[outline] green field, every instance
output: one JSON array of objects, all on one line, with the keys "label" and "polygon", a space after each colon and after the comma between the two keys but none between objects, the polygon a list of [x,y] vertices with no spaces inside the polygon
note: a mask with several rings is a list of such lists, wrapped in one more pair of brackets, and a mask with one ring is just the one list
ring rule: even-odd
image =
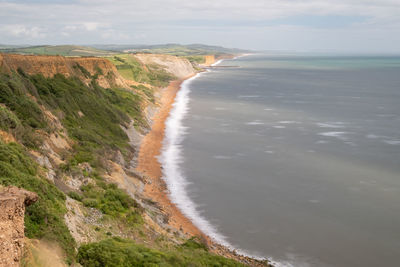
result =
[{"label": "green field", "polygon": [[143,53],[166,54],[180,56],[210,55],[210,54],[214,55],[233,54],[237,54],[249,52],[250,51],[239,49],[231,48],[227,48],[219,46],[214,46],[199,44],[182,45],[180,44],[163,44],[159,45],[98,45],[94,47],[105,50],[121,51],[122,52]]},{"label": "green field", "polygon": [[51,55],[72,56],[106,56],[114,54],[114,52],[96,49],[96,48],[82,46],[70,45],[61,45],[55,46],[45,45],[43,46],[33,46],[21,48],[6,48],[2,49],[0,46],[0,52],[9,53],[27,54],[38,55]]}]

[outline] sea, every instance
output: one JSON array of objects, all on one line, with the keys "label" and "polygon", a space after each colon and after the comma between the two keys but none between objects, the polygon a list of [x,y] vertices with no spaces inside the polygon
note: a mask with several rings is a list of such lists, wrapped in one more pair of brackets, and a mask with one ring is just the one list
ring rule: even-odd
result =
[{"label": "sea", "polygon": [[278,266],[322,267],[335,266],[345,267],[400,266],[400,56],[359,56],[254,54],[223,61],[183,83],[166,124],[166,134],[160,159],[171,199],[201,230],[217,241],[243,254],[269,259]]}]

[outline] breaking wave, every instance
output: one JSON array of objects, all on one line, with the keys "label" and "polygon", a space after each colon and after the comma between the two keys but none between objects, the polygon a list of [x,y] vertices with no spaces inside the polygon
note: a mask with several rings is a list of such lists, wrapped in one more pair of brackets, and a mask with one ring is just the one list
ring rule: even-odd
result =
[{"label": "breaking wave", "polygon": [[159,159],[163,167],[163,179],[166,183],[168,188],[170,200],[179,208],[184,215],[192,221],[194,225],[216,242],[233,250],[240,254],[260,259],[265,259],[264,257],[258,256],[239,249],[228,242],[225,236],[218,232],[217,228],[213,225],[204,217],[196,204],[194,203],[189,195],[187,188],[189,184],[181,167],[184,162],[182,147],[182,142],[186,133],[187,127],[183,126],[183,121],[189,109],[188,105],[190,100],[189,96],[190,90],[190,83],[205,73],[198,73],[197,75],[184,81],[181,85],[181,87],[176,96],[172,109],[166,122],[165,135],[163,143],[163,149]]}]

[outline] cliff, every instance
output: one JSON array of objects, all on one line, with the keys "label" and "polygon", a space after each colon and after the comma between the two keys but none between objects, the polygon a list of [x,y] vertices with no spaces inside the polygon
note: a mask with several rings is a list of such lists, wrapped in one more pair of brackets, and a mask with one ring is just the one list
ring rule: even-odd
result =
[{"label": "cliff", "polygon": [[134,56],[141,62],[146,65],[153,65],[155,64],[160,66],[167,72],[175,76],[180,79],[184,79],[195,74],[195,70],[192,65],[187,59],[174,56],[170,55],[154,54],[135,54]]},{"label": "cliff", "polygon": [[[137,55],[127,54],[116,55],[108,59],[87,57],[29,56],[0,54],[0,170],[0,185],[16,185],[40,195],[37,203],[28,208],[25,224],[28,241],[27,249],[28,261],[49,259],[48,254],[58,254],[61,260],[73,264],[78,262],[84,266],[90,266],[89,262],[97,262],[100,267],[105,248],[121,255],[126,266],[132,266],[136,257],[146,259],[146,263],[161,263],[170,266],[187,266],[194,262],[202,266],[244,266],[238,262],[214,255],[221,255],[256,266],[219,246],[212,248],[204,240],[195,238],[177,223],[173,224],[171,216],[158,201],[145,194],[146,184],[152,184],[151,176],[137,169],[139,146],[144,136],[150,129],[152,115],[161,107],[166,106],[162,96],[169,90],[164,88],[169,83],[173,84],[195,73],[192,64],[186,59],[173,56],[141,54]],[[18,216],[5,216],[5,227],[15,226],[16,231],[3,236],[9,246],[16,244],[9,260],[19,257],[22,247],[24,209],[19,198],[5,202],[14,201],[17,209],[8,208],[11,204],[0,208]],[[123,256],[127,246],[136,256],[131,258]],[[161,262],[157,255],[165,255]],[[62,252],[56,253],[56,244]],[[160,188],[160,193],[164,194],[165,188]],[[95,254],[86,254],[92,250]],[[115,261],[111,258],[103,260]]]},{"label": "cliff", "polygon": [[32,192],[31,192],[11,186],[7,188],[0,193],[0,265],[5,267],[20,266],[20,262],[24,247],[24,221],[25,207],[37,201],[38,195]]},{"label": "cliff", "polygon": [[208,66],[210,66],[215,63],[216,60],[214,55],[206,55],[205,57],[204,55],[205,61],[203,65]]},{"label": "cliff", "polygon": [[[8,72],[15,71],[19,69],[23,70],[27,74],[31,75],[36,74],[41,74],[46,77],[52,77],[57,74],[61,74],[67,77],[77,76],[83,80],[87,84],[91,81],[91,77],[97,74],[97,81],[99,85],[106,88],[114,86],[128,87],[130,83],[120,76],[116,68],[111,62],[103,58],[89,57],[73,57],[51,56],[24,55],[12,54],[0,54],[0,70]],[[83,71],[82,66],[88,73]]]}]

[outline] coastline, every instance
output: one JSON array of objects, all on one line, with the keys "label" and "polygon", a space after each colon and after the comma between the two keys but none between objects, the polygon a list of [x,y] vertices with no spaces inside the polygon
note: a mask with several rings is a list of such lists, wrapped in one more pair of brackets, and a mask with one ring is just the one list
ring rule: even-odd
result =
[{"label": "coastline", "polygon": [[190,76],[185,79],[177,80],[173,81],[163,90],[159,110],[152,119],[153,123],[151,130],[143,139],[140,148],[139,152],[137,170],[145,175],[151,182],[146,184],[143,192],[145,196],[158,203],[162,211],[169,215],[169,219],[168,224],[174,228],[179,229],[183,232],[191,236],[197,236],[206,237],[189,219],[185,217],[179,209],[171,201],[167,193],[167,187],[162,178],[162,166],[158,159],[162,150],[165,133],[165,126],[177,94],[183,81],[194,76]]},{"label": "coastline", "polygon": [[[171,201],[166,182],[163,179],[163,168],[159,159],[161,156],[165,138],[166,124],[172,110],[176,99],[177,94],[181,88],[183,82],[202,72],[198,72],[181,80],[175,80],[170,83],[167,88],[163,89],[160,101],[160,107],[158,111],[152,118],[153,123],[150,131],[143,139],[139,150],[137,171],[146,176],[146,179],[152,181],[145,184],[143,195],[157,203],[161,209],[169,217],[168,224],[173,228],[178,229],[185,234],[189,236],[196,236],[205,242],[211,251],[218,255],[234,259],[250,266],[270,266],[267,260],[262,260],[243,255],[232,248],[223,245],[213,239],[198,228],[191,219],[184,215],[182,211]],[[220,63],[222,59],[218,59],[213,65]]]}]

